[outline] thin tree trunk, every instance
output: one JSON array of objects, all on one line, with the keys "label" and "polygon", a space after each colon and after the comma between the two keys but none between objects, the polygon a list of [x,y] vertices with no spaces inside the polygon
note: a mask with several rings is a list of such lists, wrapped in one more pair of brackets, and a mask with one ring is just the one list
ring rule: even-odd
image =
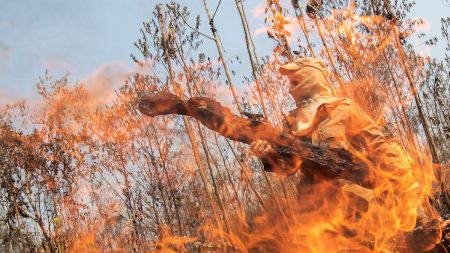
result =
[{"label": "thin tree trunk", "polygon": [[[175,189],[174,189],[172,181],[170,179],[166,166],[166,162],[165,158],[163,161],[161,158],[163,172],[169,188],[169,194],[174,204],[175,212],[175,214],[177,218],[177,223],[180,235],[183,235],[183,231],[181,219],[178,205],[176,199],[176,197],[174,195]],[[162,151],[160,147],[161,144],[159,142],[157,136],[155,139],[157,143],[159,153],[162,154]]]},{"label": "thin tree trunk", "polygon": [[[211,167],[209,154],[205,143],[205,139],[199,123],[198,124],[198,120],[196,123],[198,131],[201,141],[204,152],[206,157],[207,163],[208,168],[210,172],[215,196],[222,214],[223,219],[228,232],[229,234],[231,231],[231,229],[228,217],[222,201],[219,195],[213,172]],[[179,44],[175,42],[177,49],[179,53],[179,57],[181,60],[182,65],[184,70],[189,77],[189,79],[187,80],[193,81],[195,80],[185,61],[181,51],[182,49]],[[186,84],[189,90],[191,90],[189,83],[189,82]]]},{"label": "thin tree trunk", "polygon": [[[286,215],[282,207],[281,206],[277,195],[276,195],[271,182],[267,175],[267,172],[263,170],[262,172],[265,180],[269,189],[270,194],[282,218],[288,228],[290,223],[289,223]],[[262,167],[263,167],[262,163],[261,166]],[[260,159],[259,162],[261,163]]]},{"label": "thin tree trunk", "polygon": [[328,58],[335,74],[335,77],[339,84],[339,86],[344,96],[348,97],[349,95],[340,76],[335,63],[334,60],[333,56],[328,46],[322,31],[320,22],[319,21],[317,18],[314,18],[314,21],[326,52]]},{"label": "thin tree trunk", "polygon": [[266,89],[265,90],[266,93],[273,111],[275,119],[279,122],[277,123],[281,125],[281,124],[283,120],[283,114],[280,107],[276,105],[276,104],[273,99],[273,97],[268,86],[271,82],[268,82],[262,65],[260,64],[258,55],[256,51],[256,47],[253,41],[253,40],[250,27],[249,27],[245,11],[245,9],[241,0],[239,0],[241,8],[243,19],[244,30],[247,34],[251,45],[255,63],[256,63],[256,70],[265,85]]},{"label": "thin tree trunk", "polygon": [[316,56],[310,40],[309,33],[305,21],[303,11],[301,8],[302,7],[297,7],[294,3],[294,1],[291,1],[292,6],[294,9],[297,21],[304,34],[305,38],[307,42],[308,48],[310,52],[311,56],[315,58]]},{"label": "thin tree trunk", "polygon": [[265,206],[263,201],[261,197],[257,191],[256,190],[256,189],[245,171],[244,165],[242,164],[237,155],[234,149],[230,143],[226,138],[225,140],[229,146],[231,151],[234,156],[236,160],[239,164],[245,178],[249,183],[250,187],[254,193],[262,207],[266,210],[266,206]]},{"label": "thin tree trunk", "polygon": [[[222,239],[223,241],[223,231],[222,222],[220,221],[216,205],[207,176],[206,171],[201,160],[200,155],[194,133],[190,124],[187,117],[183,116],[183,120],[192,148],[194,156],[195,161],[199,169],[200,174],[204,187],[207,198],[210,203],[212,210],[213,216],[217,224],[221,234]],[[178,96],[183,97],[181,92],[175,81],[173,69],[171,63],[170,56],[167,43],[167,38],[165,28],[165,21],[164,14],[162,9],[162,5],[158,5],[158,16],[161,28],[161,30],[165,55],[169,71],[169,77],[173,87],[174,91]]]},{"label": "thin tree trunk", "polygon": [[243,13],[240,4],[239,5],[240,0],[235,0],[235,3],[239,13],[244,31],[244,35],[246,43],[246,46],[252,70],[252,74],[255,81],[258,94],[261,106],[265,117],[269,117],[265,107],[264,100],[262,95],[262,91],[261,87],[257,73],[257,69],[250,49],[249,32],[246,27],[246,22],[244,19]]},{"label": "thin tree trunk", "polygon": [[431,154],[435,163],[439,163],[439,159],[436,146],[431,130],[430,125],[426,116],[423,110],[423,106],[420,98],[418,94],[417,89],[414,83],[414,80],[411,73],[408,65],[406,61],[402,45],[401,44],[399,38],[398,28],[394,26],[393,30],[395,39],[399,54],[402,66],[404,70],[406,75],[413,95],[418,109],[419,117],[425,133],[428,143]]},{"label": "thin tree trunk", "polygon": [[208,16],[209,24],[210,22],[210,27],[214,37],[214,41],[224,68],[225,73],[228,81],[228,85],[238,109],[239,112],[242,117],[242,113],[243,111],[239,102],[238,98],[236,94],[232,80],[227,67],[226,60],[224,56],[220,45],[219,42],[218,34],[213,22],[214,22],[212,18],[207,4],[207,0],[203,0],[204,6],[205,9]]},{"label": "thin tree trunk", "polygon": [[231,233],[231,228],[229,224],[228,217],[224,206],[219,194],[216,182],[215,181],[210,161],[210,157],[205,143],[205,139],[200,127],[200,125],[197,120],[197,126],[201,141],[202,146],[205,154],[206,159],[206,163],[210,172],[211,177],[215,196],[222,214],[223,219],[228,233]]},{"label": "thin tree trunk", "polygon": [[[265,116],[267,117],[267,113],[265,109],[263,97],[262,97],[260,84],[258,80],[257,71],[253,57],[250,49],[249,32],[246,28],[246,21],[244,17],[243,11],[239,3],[240,2],[242,1],[238,0],[235,0],[235,3],[239,13],[244,30],[244,34],[246,42],[247,49],[250,61],[252,68],[252,73],[255,80],[260,100]],[[265,171],[263,171],[264,176],[268,184],[272,197],[280,211],[283,212],[281,208],[279,203],[278,198],[274,193],[272,184],[268,178]]]},{"label": "thin tree trunk", "polygon": [[[291,62],[294,60],[292,55],[291,48],[286,37],[284,27],[283,28],[283,33],[281,36],[282,43],[285,50],[285,55],[288,59],[290,63]],[[271,10],[273,17],[274,15],[275,19],[278,13],[281,14],[282,12],[282,8],[280,4],[279,3],[275,3],[275,1],[269,1],[273,4],[269,6],[269,9]],[[276,9],[274,9],[272,5],[276,5]]]},{"label": "thin tree trunk", "polygon": [[228,165],[226,163],[226,159],[222,151],[218,142],[217,134],[214,133],[215,141],[216,144],[218,148],[219,153],[222,159],[222,160],[228,180],[230,183],[232,187],[236,200],[238,203],[240,211],[243,212],[243,207],[242,203],[239,198],[238,192],[236,188],[235,184],[232,179],[229,169]]},{"label": "thin tree trunk", "polygon": [[407,128],[407,132],[409,139],[410,139],[416,153],[418,151],[416,143],[416,139],[413,133],[412,126],[407,113],[406,108],[405,102],[404,102],[400,92],[398,84],[393,73],[393,71],[388,60],[385,52],[383,50],[383,55],[388,71],[393,83],[394,88],[396,92],[401,108],[403,116],[404,122],[406,124]]}]

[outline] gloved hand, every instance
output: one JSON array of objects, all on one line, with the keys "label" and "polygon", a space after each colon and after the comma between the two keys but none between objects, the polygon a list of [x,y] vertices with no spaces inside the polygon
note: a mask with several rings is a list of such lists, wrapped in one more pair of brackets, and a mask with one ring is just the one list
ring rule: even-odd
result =
[{"label": "gloved hand", "polygon": [[256,156],[259,158],[263,158],[270,154],[270,153],[274,153],[275,151],[267,141],[262,140],[252,141],[250,148],[251,150],[254,154]]}]

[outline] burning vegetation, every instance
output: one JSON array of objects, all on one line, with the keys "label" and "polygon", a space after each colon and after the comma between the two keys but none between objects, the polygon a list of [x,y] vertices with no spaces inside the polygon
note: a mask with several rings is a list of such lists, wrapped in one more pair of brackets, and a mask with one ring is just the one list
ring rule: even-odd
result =
[{"label": "burning vegetation", "polygon": [[[227,56],[220,38],[220,27],[215,18],[221,7],[210,9],[208,1],[203,0],[204,15],[193,16],[188,9],[174,2],[156,5],[150,19],[140,30],[142,35],[135,44],[141,55],[130,55],[138,68],[105,104],[101,93],[93,95],[83,84],[69,85],[67,77],[54,80],[48,74],[38,82],[37,91],[42,98],[36,111],[23,101],[8,106],[0,115],[1,194],[0,251],[5,252],[446,252],[450,207],[447,171],[450,157],[450,54],[441,61],[417,53],[408,40],[424,24],[424,20],[406,18],[414,3],[407,1],[262,1],[257,12],[264,15],[267,35],[274,47],[263,58],[258,53],[245,2],[238,0],[233,1],[241,21],[242,45],[247,51],[247,56]],[[450,52],[449,19],[442,19],[442,34]],[[250,76],[239,77],[233,70],[246,67]],[[207,43],[214,47],[214,52],[207,53],[202,50]],[[436,38],[424,41],[429,48],[436,43]]]}]

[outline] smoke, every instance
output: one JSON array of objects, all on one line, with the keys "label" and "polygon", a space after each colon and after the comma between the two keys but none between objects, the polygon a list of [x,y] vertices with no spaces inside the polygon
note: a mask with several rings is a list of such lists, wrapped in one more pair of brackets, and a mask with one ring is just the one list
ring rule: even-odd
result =
[{"label": "smoke", "polygon": [[74,73],[77,69],[73,62],[66,58],[60,55],[54,55],[48,57],[42,61],[42,65],[44,65],[46,70],[47,68],[49,71],[50,69],[53,74],[63,74],[68,72],[70,73]]},{"label": "smoke", "polygon": [[264,16],[265,12],[265,8],[266,8],[265,4],[261,4],[261,5],[256,6],[251,10],[253,17],[257,18],[262,17]]},{"label": "smoke", "polygon": [[269,29],[269,27],[263,27],[259,28],[254,31],[254,35],[257,36],[263,34],[267,34],[267,32]]},{"label": "smoke", "polygon": [[125,80],[132,76],[136,71],[136,69],[132,69],[124,63],[120,62],[111,63],[105,64],[99,67],[89,76],[85,79],[81,81],[82,84],[87,91],[88,95],[87,101],[87,105],[91,108],[95,109],[102,106],[111,104],[116,96],[115,91],[123,85]]},{"label": "smoke", "polygon": [[[116,98],[116,90],[120,88],[129,77],[133,76],[137,72],[141,73],[144,70],[135,65],[134,67],[122,62],[113,62],[102,65],[97,68],[89,75],[75,84],[70,81],[65,88],[56,88],[56,90],[51,90],[53,80],[50,80],[48,84],[44,85],[49,97],[44,100],[40,99],[35,101],[28,101],[34,110],[34,116],[38,119],[45,119],[47,116],[56,115],[62,112],[63,108],[76,111],[84,115],[87,113],[92,113],[98,110],[102,110],[113,103]],[[71,123],[67,122],[69,125],[73,123],[73,129],[77,129],[79,125],[75,122]]]},{"label": "smoke", "polygon": [[0,66],[1,66],[5,63],[9,61],[10,57],[11,50],[8,46],[1,42],[0,43]]},{"label": "smoke", "polygon": [[425,32],[430,30],[431,28],[431,26],[428,20],[424,17],[416,17],[409,20],[408,23],[412,24],[415,31],[416,32]]}]

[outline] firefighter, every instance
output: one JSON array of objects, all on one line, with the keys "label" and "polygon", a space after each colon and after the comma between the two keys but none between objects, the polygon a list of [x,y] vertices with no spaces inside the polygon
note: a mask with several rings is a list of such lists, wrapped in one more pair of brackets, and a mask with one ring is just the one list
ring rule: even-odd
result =
[{"label": "firefighter", "polygon": [[[409,233],[411,247],[417,252],[424,252],[433,248],[440,240],[440,228],[428,229],[433,232],[422,233],[421,226],[436,223],[435,219],[430,218],[421,211],[417,212],[419,204],[419,198],[409,197],[405,203],[395,203],[399,196],[407,194],[416,194],[420,186],[412,174],[413,160],[400,145],[386,137],[382,130],[374,121],[349,99],[332,96],[332,91],[328,81],[326,67],[322,60],[311,58],[301,58],[280,67],[280,73],[288,78],[290,82],[289,92],[295,100],[296,108],[286,117],[283,130],[305,141],[324,148],[333,149],[344,149],[370,163],[369,181],[367,185],[340,179],[335,182],[339,191],[345,190],[348,194],[356,196],[357,212],[365,211],[371,203],[385,197],[387,208],[394,208],[398,205],[402,206],[401,210],[397,212],[399,230],[405,232],[413,230],[420,235],[420,244],[414,244],[416,237],[413,233]],[[270,160],[269,154],[275,150],[265,141],[259,140],[251,143],[251,150],[263,162],[265,169],[282,175],[291,175],[301,168],[301,161],[295,161],[289,164]],[[322,203],[321,198],[317,198],[316,185],[321,184],[321,179],[316,178],[312,175],[303,175],[298,186],[298,196],[303,202],[309,201],[308,209],[312,210],[319,207]],[[393,195],[390,199],[382,194]]]}]

